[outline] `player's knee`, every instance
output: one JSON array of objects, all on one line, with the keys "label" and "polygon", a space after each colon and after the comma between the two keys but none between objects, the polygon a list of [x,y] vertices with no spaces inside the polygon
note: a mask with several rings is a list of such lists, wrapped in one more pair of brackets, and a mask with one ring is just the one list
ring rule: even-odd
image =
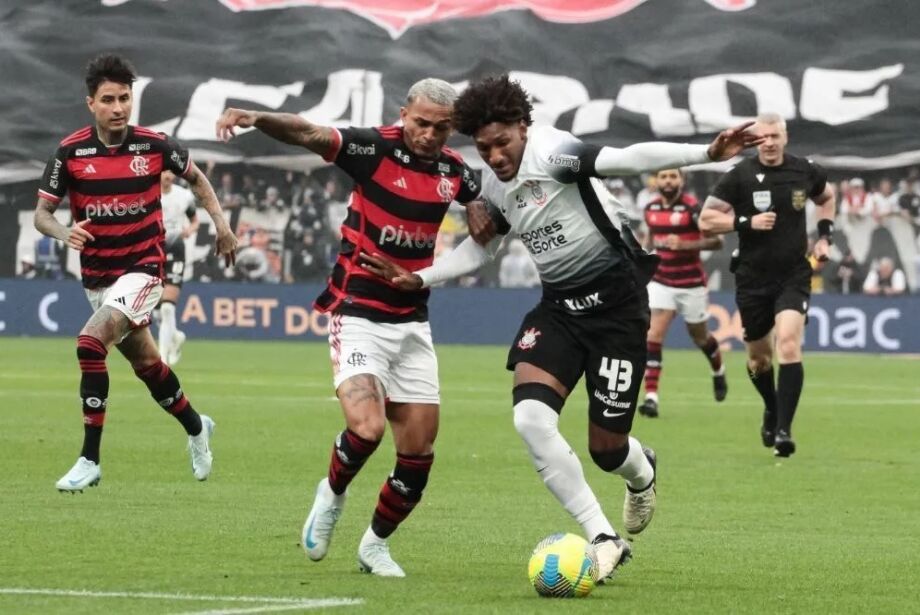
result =
[{"label": "player's knee", "polygon": [[107,354],[107,350],[105,345],[102,341],[95,337],[87,335],[80,335],[77,340],[77,347],[76,351],[77,357],[80,362],[87,361],[91,361],[103,359],[104,360]]},{"label": "player's knee", "polygon": [[626,441],[616,448],[605,450],[596,450],[592,449],[589,451],[593,461],[600,469],[606,472],[612,472],[622,466],[628,456],[630,448],[627,438]]},{"label": "player's knee", "polygon": [[797,336],[793,335],[783,335],[777,341],[777,351],[780,361],[785,362],[792,362],[798,360],[801,355],[801,343]]},{"label": "player's knee", "polygon": [[360,437],[373,442],[379,442],[384,437],[386,422],[382,416],[363,416],[365,417],[353,418],[348,421],[348,428]]},{"label": "player's knee", "polygon": [[162,362],[158,356],[148,355],[134,358],[129,360],[131,366],[136,376],[143,379],[145,374]]},{"label": "player's knee", "polygon": [[513,388],[514,412],[514,427],[524,440],[548,436],[558,431],[558,414],[561,410],[565,400],[550,386],[540,383],[524,383]]},{"label": "player's knee", "polygon": [[750,373],[757,374],[762,373],[770,369],[772,365],[772,357],[769,355],[760,354],[758,355],[749,357],[747,363],[748,370]]}]

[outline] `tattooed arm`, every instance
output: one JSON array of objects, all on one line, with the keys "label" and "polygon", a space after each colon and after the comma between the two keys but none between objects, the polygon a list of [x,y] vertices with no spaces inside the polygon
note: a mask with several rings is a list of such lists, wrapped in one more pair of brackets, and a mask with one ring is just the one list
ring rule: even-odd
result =
[{"label": "tattooed arm", "polygon": [[39,196],[34,216],[34,225],[37,230],[45,235],[62,241],[75,250],[82,251],[85,244],[95,239],[84,227],[90,222],[88,218],[68,228],[61,224],[53,215],[57,208],[57,204]]},{"label": "tattooed arm", "polygon": [[335,140],[334,128],[316,125],[296,114],[264,112],[227,108],[217,121],[216,130],[218,138],[227,142],[235,135],[234,127],[247,128],[254,127],[275,139],[288,144],[301,146],[325,157],[332,151]]},{"label": "tattooed arm", "polygon": [[192,161],[184,177],[189,182],[189,186],[195,197],[198,205],[202,207],[207,211],[213,222],[217,233],[216,242],[216,254],[225,256],[225,264],[229,266],[235,263],[235,253],[238,242],[223,214],[219,201],[209,181],[202,171]]}]

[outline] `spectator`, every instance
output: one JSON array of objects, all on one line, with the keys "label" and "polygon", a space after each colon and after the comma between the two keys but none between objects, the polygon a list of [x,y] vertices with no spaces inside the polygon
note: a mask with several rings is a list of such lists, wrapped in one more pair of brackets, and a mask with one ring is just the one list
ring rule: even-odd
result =
[{"label": "spectator", "polygon": [[872,195],[873,216],[877,223],[884,223],[885,219],[891,216],[897,216],[899,211],[898,196],[894,193],[892,181],[886,177],[880,180],[878,189]]},{"label": "spectator", "polygon": [[20,258],[20,269],[17,275],[17,277],[24,279],[33,279],[36,277],[35,260],[33,256],[29,254],[23,254]]},{"label": "spectator", "polygon": [[906,293],[907,288],[906,277],[904,273],[900,268],[896,268],[893,258],[887,257],[883,257],[878,261],[877,266],[873,268],[868,275],[863,285],[863,290],[865,294],[886,296],[901,295]]},{"label": "spectator", "polygon": [[831,289],[842,294],[857,294],[862,290],[863,277],[862,268],[851,252],[847,251],[841,260],[834,265],[830,275],[829,285]]},{"label": "spectator", "polygon": [[35,272],[35,277],[39,278],[59,280],[64,278],[64,264],[63,260],[66,253],[62,244],[59,240],[46,236],[42,236],[35,241],[35,255],[33,261]]},{"label": "spectator", "polygon": [[906,180],[900,182],[900,189],[898,197],[898,207],[900,215],[912,223],[916,233],[920,228],[920,194],[914,190],[914,186]]}]

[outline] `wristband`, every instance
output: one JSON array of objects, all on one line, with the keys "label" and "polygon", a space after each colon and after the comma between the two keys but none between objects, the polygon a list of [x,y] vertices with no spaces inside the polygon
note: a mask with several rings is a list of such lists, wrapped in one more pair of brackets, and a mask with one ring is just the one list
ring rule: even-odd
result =
[{"label": "wristband", "polygon": [[818,235],[820,239],[825,239],[829,244],[833,244],[833,239],[834,225],[832,220],[828,219],[821,219],[817,221]]},{"label": "wristband", "polygon": [[752,228],[751,224],[751,219],[745,216],[736,216],[734,220],[734,229],[739,232],[744,231],[748,231]]}]

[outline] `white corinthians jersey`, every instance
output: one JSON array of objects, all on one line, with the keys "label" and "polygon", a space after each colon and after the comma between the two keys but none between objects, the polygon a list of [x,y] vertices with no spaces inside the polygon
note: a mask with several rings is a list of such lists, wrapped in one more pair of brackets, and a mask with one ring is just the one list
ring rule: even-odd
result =
[{"label": "white corinthians jersey", "polygon": [[171,188],[170,193],[161,193],[161,203],[165,233],[167,244],[171,244],[178,238],[189,223],[190,218],[195,214],[196,208],[194,195],[190,190],[174,184]]},{"label": "white corinthians jersey", "polygon": [[482,195],[501,234],[515,233],[528,249],[543,283],[562,289],[579,286],[610,270],[623,260],[623,256],[600,231],[595,221],[600,214],[618,234],[622,223],[603,214],[602,202],[613,202],[615,209],[622,209],[598,179],[588,176],[579,155],[585,146],[570,133],[548,126],[530,127],[520,168],[516,177],[508,182],[501,182],[488,167],[483,170]]}]

